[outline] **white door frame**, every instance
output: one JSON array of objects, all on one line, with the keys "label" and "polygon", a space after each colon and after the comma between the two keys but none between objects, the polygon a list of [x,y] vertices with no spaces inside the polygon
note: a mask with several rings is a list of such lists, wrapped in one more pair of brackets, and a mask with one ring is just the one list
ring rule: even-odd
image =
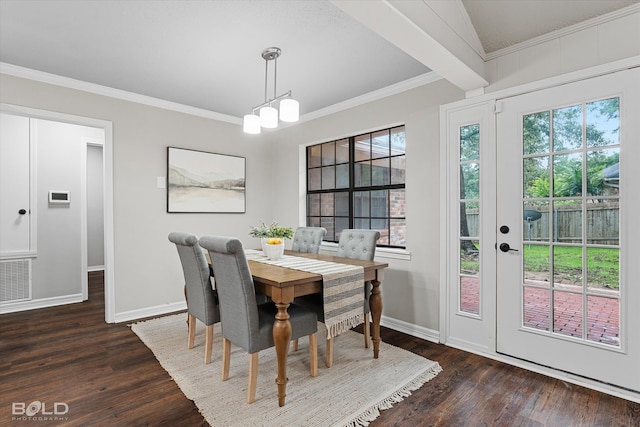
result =
[{"label": "white door frame", "polygon": [[0,110],[7,113],[25,116],[32,118],[54,121],[104,129],[103,163],[104,201],[104,238],[105,270],[104,288],[105,294],[105,322],[110,323],[115,323],[115,298],[114,257],[114,224],[113,181],[113,137],[112,122],[103,120],[43,110],[7,104],[0,104]]},{"label": "white door frame", "polygon": [[[454,187],[455,181],[451,178],[458,176],[457,158],[452,158],[451,144],[456,144],[451,138],[448,120],[452,112],[475,108],[484,104],[490,112],[498,99],[524,94],[626,69],[640,66],[640,55],[618,61],[494,92],[444,105],[440,109],[440,212],[441,224],[440,245],[443,250],[440,265],[440,301],[439,326],[441,343],[565,381],[640,403],[640,394],[538,365],[496,353],[495,324],[489,326],[479,323],[475,334],[469,330],[464,336],[475,336],[474,341],[456,339],[456,335],[452,328],[451,318],[457,314],[450,309],[451,288],[457,287],[458,275],[452,273],[460,255],[452,252],[457,245],[459,225],[457,221],[457,215],[454,210],[458,204],[459,194]],[[495,285],[486,281],[484,292],[495,292]],[[486,335],[486,327],[491,327],[494,333],[490,335]],[[490,119],[495,133],[495,116]],[[487,290],[486,286],[493,286],[493,290]],[[451,236],[456,235],[455,241]]]}]

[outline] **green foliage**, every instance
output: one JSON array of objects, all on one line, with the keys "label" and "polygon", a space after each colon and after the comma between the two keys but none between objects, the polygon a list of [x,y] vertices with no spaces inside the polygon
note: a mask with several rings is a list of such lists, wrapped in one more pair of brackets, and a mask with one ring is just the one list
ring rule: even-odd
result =
[{"label": "green foliage", "polygon": [[293,228],[280,226],[277,222],[273,221],[270,225],[266,225],[264,221],[260,220],[260,226],[258,227],[251,226],[250,235],[254,237],[261,238],[275,238],[292,239],[294,232]]}]

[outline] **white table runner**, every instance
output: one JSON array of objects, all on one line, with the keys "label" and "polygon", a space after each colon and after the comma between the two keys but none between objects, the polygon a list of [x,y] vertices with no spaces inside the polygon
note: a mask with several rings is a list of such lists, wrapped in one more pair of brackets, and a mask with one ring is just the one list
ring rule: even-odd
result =
[{"label": "white table runner", "polygon": [[269,260],[262,251],[247,249],[245,253],[247,259],[277,266],[323,275],[324,324],[327,328],[327,338],[334,337],[364,322],[363,306],[364,302],[364,271],[363,267],[288,255],[276,260]]}]

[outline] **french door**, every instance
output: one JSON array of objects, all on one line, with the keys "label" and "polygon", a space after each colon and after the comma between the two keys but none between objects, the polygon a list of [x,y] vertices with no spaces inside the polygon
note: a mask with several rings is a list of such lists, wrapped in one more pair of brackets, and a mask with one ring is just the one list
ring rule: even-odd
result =
[{"label": "french door", "polygon": [[640,391],[640,145],[640,69],[632,69],[498,101],[496,164],[496,349],[500,353],[635,391]]}]

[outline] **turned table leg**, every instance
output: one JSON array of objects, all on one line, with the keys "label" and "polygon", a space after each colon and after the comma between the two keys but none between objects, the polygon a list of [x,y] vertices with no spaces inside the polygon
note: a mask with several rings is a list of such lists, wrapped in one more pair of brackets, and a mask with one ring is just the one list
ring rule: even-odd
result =
[{"label": "turned table leg", "polygon": [[273,334],[275,347],[277,358],[278,372],[276,380],[278,391],[278,402],[280,407],[285,405],[287,379],[287,363],[289,344],[292,334],[292,330],[287,309],[290,303],[275,303],[278,310],[276,314],[273,329]]},{"label": "turned table leg", "polygon": [[380,289],[381,282],[377,280],[372,280],[372,289],[369,303],[373,322],[373,335],[372,339],[373,345],[374,358],[378,358],[379,353],[380,335],[380,322],[382,310],[382,299]]}]

